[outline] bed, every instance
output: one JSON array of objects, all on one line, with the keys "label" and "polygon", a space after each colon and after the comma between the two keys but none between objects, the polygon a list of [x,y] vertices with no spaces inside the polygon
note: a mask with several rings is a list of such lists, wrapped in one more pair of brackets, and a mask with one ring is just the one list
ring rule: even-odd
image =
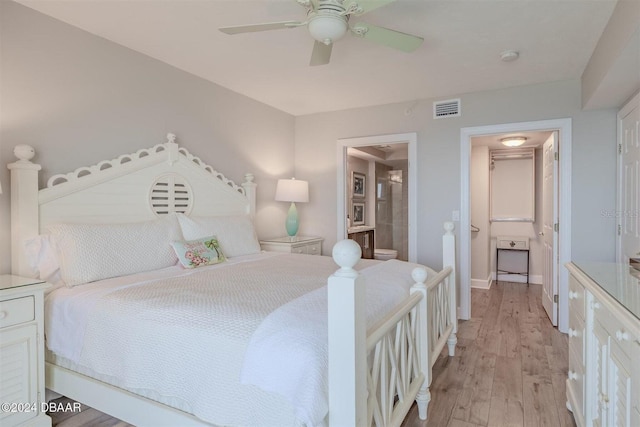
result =
[{"label": "bed", "polygon": [[[422,420],[426,419],[432,366],[446,344],[453,357],[456,343],[455,246],[452,223],[445,223],[442,271],[399,261],[360,261],[360,247],[349,239],[335,244],[332,257],[261,252],[250,221],[255,214],[257,184],[249,173],[239,186],[177,144],[175,135],[169,134],[166,142],[65,174],[53,175],[42,190],[38,188],[39,165],[32,163],[33,149],[21,145],[14,151],[19,160],[10,165],[12,184],[12,273],[31,276],[42,252],[57,254],[57,269],[41,263],[40,276],[49,268],[47,280],[62,283],[46,295],[46,388],[138,426],[209,425],[400,425],[415,400]],[[208,258],[193,249],[194,245],[213,255]]]}]

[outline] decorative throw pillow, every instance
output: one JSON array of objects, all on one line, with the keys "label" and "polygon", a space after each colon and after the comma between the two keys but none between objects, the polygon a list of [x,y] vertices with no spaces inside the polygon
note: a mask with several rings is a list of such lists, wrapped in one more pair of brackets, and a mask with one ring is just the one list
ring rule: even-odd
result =
[{"label": "decorative throw pillow", "polygon": [[184,240],[193,240],[203,238],[209,236],[216,236],[224,252],[225,256],[231,258],[246,255],[260,253],[261,248],[255,232],[251,217],[246,215],[203,217],[189,217],[182,214],[177,215],[182,231]]},{"label": "decorative throw pillow", "polygon": [[176,241],[172,242],[172,246],[181,264],[186,268],[195,268],[208,265],[216,264],[225,261],[225,257],[215,236],[208,237],[189,241]]}]

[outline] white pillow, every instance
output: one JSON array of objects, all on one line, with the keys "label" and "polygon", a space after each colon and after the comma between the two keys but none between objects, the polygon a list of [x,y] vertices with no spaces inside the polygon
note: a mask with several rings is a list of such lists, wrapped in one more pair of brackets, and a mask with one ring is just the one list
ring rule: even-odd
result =
[{"label": "white pillow", "polygon": [[182,239],[179,224],[174,214],[161,219],[147,222],[118,224],[56,224],[48,227],[58,247],[58,254],[62,279],[68,287],[103,279],[153,270],[175,265],[178,260],[171,246],[172,241]]},{"label": "white pillow", "polygon": [[258,253],[261,251],[251,219],[248,215],[205,217],[188,217],[182,214],[177,214],[182,231],[185,240],[194,240],[210,236],[217,236],[218,241],[225,256],[230,258],[233,257]]},{"label": "white pillow", "polygon": [[57,250],[57,246],[53,237],[49,234],[42,234],[25,241],[25,251],[31,271],[30,276],[55,284],[60,284],[62,279],[60,273]]}]

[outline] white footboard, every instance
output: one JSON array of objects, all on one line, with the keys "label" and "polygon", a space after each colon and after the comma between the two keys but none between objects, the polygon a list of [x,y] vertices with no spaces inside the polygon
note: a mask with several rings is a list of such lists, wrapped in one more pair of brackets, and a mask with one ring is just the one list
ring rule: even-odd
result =
[{"label": "white footboard", "polygon": [[356,271],[352,268],[360,257],[360,248],[354,242],[346,241],[339,242],[334,249],[334,258],[341,267],[329,280],[329,426],[399,426],[415,400],[418,404],[420,418],[426,420],[432,366],[445,345],[449,343],[449,355],[454,356],[457,327],[455,281],[455,246],[452,223],[446,223],[447,232],[443,238],[443,270],[427,280],[427,271],[423,268],[413,269],[412,276],[415,284],[411,289],[411,295],[390,314],[367,332],[364,316],[364,284]]}]

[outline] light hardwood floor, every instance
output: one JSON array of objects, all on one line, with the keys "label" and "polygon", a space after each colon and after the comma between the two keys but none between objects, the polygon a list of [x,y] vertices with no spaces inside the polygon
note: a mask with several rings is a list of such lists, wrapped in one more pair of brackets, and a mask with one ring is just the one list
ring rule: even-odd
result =
[{"label": "light hardwood floor", "polygon": [[[431,388],[432,399],[429,406],[429,415],[426,421],[419,420],[415,404],[402,427],[445,427],[558,426],[575,426],[572,415],[565,407],[565,380],[568,367],[568,338],[554,329],[541,306],[541,286],[498,281],[490,290],[472,290],[472,319],[459,322],[458,341],[455,357],[450,358],[443,353],[436,363]],[[54,427],[130,427],[130,425],[86,407],[78,414],[52,414]]]}]

